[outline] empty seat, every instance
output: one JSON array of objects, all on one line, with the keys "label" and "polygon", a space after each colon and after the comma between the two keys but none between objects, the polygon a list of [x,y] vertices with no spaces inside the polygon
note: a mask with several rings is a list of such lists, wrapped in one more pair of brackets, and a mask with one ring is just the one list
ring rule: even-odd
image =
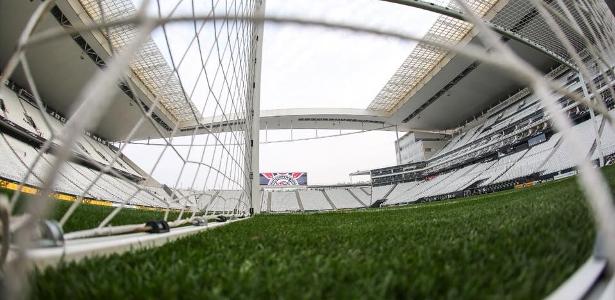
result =
[{"label": "empty seat", "polygon": [[300,210],[300,208],[294,191],[271,191],[271,207],[272,211],[282,212],[285,211],[296,211]]},{"label": "empty seat", "polygon": [[331,188],[329,189],[325,189],[325,192],[329,198],[334,204],[336,208],[340,209],[351,208],[358,208],[364,206],[356,200],[353,196],[347,189],[343,188]]},{"label": "empty seat", "polygon": [[298,192],[301,202],[303,206],[304,210],[328,210],[332,209],[331,205],[329,204],[321,190],[299,190]]}]

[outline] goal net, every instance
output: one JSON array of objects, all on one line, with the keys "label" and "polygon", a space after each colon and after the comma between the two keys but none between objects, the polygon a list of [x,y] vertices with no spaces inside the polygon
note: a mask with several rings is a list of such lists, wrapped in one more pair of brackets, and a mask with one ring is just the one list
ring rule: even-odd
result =
[{"label": "goal net", "polygon": [[[573,130],[569,116],[561,108],[561,97],[590,109],[598,136],[612,126],[606,91],[613,95],[613,87],[595,80],[598,76],[611,80],[615,63],[615,21],[605,2],[588,0],[528,1],[392,1],[441,14],[432,30],[420,37],[398,31],[330,21],[264,15],[265,0],[160,1],[136,0],[73,0],[30,4],[31,16],[15,34],[16,47],[2,69],[2,121],[6,125],[0,134],[0,155],[6,156],[0,171],[3,186],[12,191],[1,203],[2,241],[1,261],[15,291],[23,284],[28,260],[24,249],[41,245],[41,240],[55,246],[54,229],[63,232],[63,241],[130,232],[155,231],[157,226],[179,227],[191,223],[207,222],[208,218],[240,218],[259,212],[261,203],[258,181],[258,164],[261,50],[264,24],[319,27],[356,34],[371,35],[419,43],[369,108],[389,112],[425,80],[436,65],[458,55],[504,70],[539,97],[545,112],[564,143],[570,147],[583,189],[611,257],[615,262],[615,222],[611,192],[591,159],[605,160],[603,154],[588,158],[583,137]],[[541,73],[517,55],[505,41],[511,39],[545,53],[585,81],[583,93],[574,93],[562,88],[559,79]],[[45,77],[38,76],[41,62],[30,58],[55,49],[58,44],[70,45],[91,68],[82,67],[80,60],[69,63],[77,75],[47,73]],[[51,84],[60,80],[77,82],[74,93],[58,93]],[[135,210],[151,213],[145,217],[133,216]],[[481,43],[469,43],[472,37],[478,37]],[[10,244],[16,246],[17,251],[9,251]]]}]

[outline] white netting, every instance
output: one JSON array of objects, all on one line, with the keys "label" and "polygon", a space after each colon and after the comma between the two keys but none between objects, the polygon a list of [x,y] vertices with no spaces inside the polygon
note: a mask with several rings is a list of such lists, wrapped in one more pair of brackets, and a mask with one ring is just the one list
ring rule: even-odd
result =
[{"label": "white netting", "polygon": [[[220,1],[208,3],[179,2],[173,7],[164,7],[165,3],[152,3],[137,10],[129,0],[84,1],[74,5],[77,18],[50,2],[41,4],[32,19],[33,25],[39,17],[55,19],[57,26],[47,29],[71,38],[69,46],[83,50],[82,59],[89,59],[100,71],[89,74],[92,78],[72,105],[72,109],[61,114],[53,110],[53,102],[39,94],[39,83],[46,79],[38,76],[35,81],[26,56],[28,46],[21,50],[7,63],[0,88],[3,119],[20,131],[31,134],[30,139],[2,131],[0,141],[3,186],[15,190],[9,206],[15,214],[10,227],[3,223],[4,228],[26,231],[37,226],[39,220],[52,211],[47,195],[62,201],[57,219],[60,227],[73,228],[63,238],[67,240],[113,233],[148,230],[153,228],[137,223],[117,224],[114,219],[126,209],[159,211],[172,228],[209,215],[246,216],[252,207],[253,137],[253,117],[255,94],[258,29],[254,22],[234,19],[192,20],[179,30],[182,34],[193,36],[186,44],[170,46],[179,29],[170,25],[142,26],[134,22],[80,31],[84,27],[146,17],[171,18],[186,12],[200,16],[235,15],[253,16],[260,4],[255,1]],[[158,144],[143,152],[147,163],[138,165],[124,155],[128,142],[145,138]],[[94,221],[87,226],[71,227],[75,218],[82,219],[85,203],[109,207],[104,216],[87,216]],[[99,125],[110,122],[124,123],[127,130],[116,140],[106,140],[98,137]],[[111,111],[122,101],[128,101],[132,119],[121,119],[122,111]],[[29,244],[27,237],[16,234],[14,243]],[[157,34],[162,44],[155,44],[149,33]],[[175,147],[177,143],[200,144],[192,147]],[[32,33],[27,28],[22,35],[27,41]],[[215,117],[221,121],[217,122],[203,122]],[[221,127],[222,121],[234,121]],[[12,73],[25,75],[12,77]]]},{"label": "white netting", "polygon": [[[461,179],[479,176],[497,164],[505,171],[491,173],[486,185],[528,172],[513,165],[527,157],[533,159],[527,165],[535,168],[535,161],[543,162],[538,169],[548,172],[577,166],[580,180],[605,240],[611,262],[615,261],[615,228],[611,196],[603,178],[589,160],[595,156],[602,161],[613,146],[611,142],[601,146],[595,138],[606,134],[611,127],[607,103],[612,100],[612,75],[615,23],[603,1],[443,1],[436,4],[461,14],[464,18],[441,16],[425,37],[322,21],[261,16],[262,1],[168,1],[143,2],[143,6],[136,10],[128,0],[72,1],[74,13],[69,16],[50,1],[39,4],[20,36],[16,51],[6,63],[2,75],[2,121],[10,127],[1,133],[0,145],[2,182],[16,191],[10,202],[0,199],[0,215],[4,230],[16,232],[11,242],[20,247],[7,263],[8,293],[20,292],[25,276],[27,258],[22,250],[41,240],[31,236],[40,221],[48,218],[50,197],[70,201],[70,207],[58,217],[60,226],[67,226],[85,203],[114,206],[92,225],[65,235],[66,240],[136,230],[151,230],[149,225],[111,226],[115,217],[127,207],[161,211],[172,226],[183,225],[201,215],[246,215],[257,205],[275,211],[277,203],[289,206],[280,210],[332,209],[347,207],[364,207],[373,200],[361,187],[276,193],[260,197],[255,191],[258,145],[258,93],[262,21],[325,27],[420,42],[369,109],[390,111],[401,103],[450,54],[462,55],[509,72],[532,91],[544,113],[540,125],[532,119],[522,126],[553,127],[561,137],[551,152],[534,150],[521,152],[493,164],[462,168],[442,175],[427,185],[412,184],[403,186],[404,191],[416,189],[422,197],[462,187]],[[44,47],[53,40],[69,37],[98,68],[73,103],[69,118],[47,108],[45,96],[39,93],[40,77],[34,78],[26,54],[37,47]],[[493,29],[523,37],[554,57],[559,57],[572,66],[571,73],[579,74],[581,92],[563,89],[560,78],[546,77],[517,56]],[[140,111],[121,137],[107,142],[95,134],[105,122],[113,121],[107,113],[117,101],[127,101]],[[573,129],[569,117],[583,109],[599,115],[594,139],[587,140]],[[467,146],[475,137],[468,133],[449,148],[452,159],[434,161],[435,169],[450,167],[454,159],[471,159],[476,153]],[[137,165],[123,154],[132,141],[149,137],[141,146],[157,149],[145,155],[145,165]],[[515,138],[510,132],[496,132],[498,143],[478,145],[482,147],[502,147]],[[54,17],[60,26],[51,28],[35,28],[43,17]],[[22,203],[23,209],[17,213],[21,194],[29,193],[35,197]],[[395,187],[377,193],[400,197]],[[476,36],[482,40],[478,45],[467,43]],[[566,148],[566,161],[556,152]],[[154,179],[160,177],[168,178],[164,186]],[[575,110],[561,110],[572,102]],[[156,35],[163,44],[156,44],[151,35]],[[15,210],[14,214],[7,218],[7,210]],[[174,39],[184,32],[184,39]],[[6,258],[4,244],[2,261]],[[310,198],[315,202],[304,205]]]},{"label": "white netting", "polygon": [[[419,43],[388,82],[379,93],[369,106],[369,110],[384,111],[391,111],[401,103],[408,95],[440,62],[449,52],[445,50],[425,43]],[[425,36],[426,40],[436,41],[446,43],[455,44],[472,37],[466,38],[473,27],[472,24],[449,16],[440,16]],[[487,1],[477,0],[475,1],[468,1],[468,5],[478,14],[483,17],[499,0],[493,0]],[[442,3],[434,3],[451,9],[460,10],[454,1],[442,1]]]},{"label": "white netting", "polygon": [[[574,65],[574,63],[568,52],[550,27],[539,14],[531,0],[521,0],[517,1],[467,1],[468,6],[487,23],[494,28],[516,35],[542,49],[557,58]],[[436,68],[450,52],[445,50],[432,47],[425,43],[419,43],[393,76],[368,107],[372,110],[391,112],[410,98],[420,84],[429,79],[428,75],[432,72],[437,72]],[[609,11],[602,2],[588,4],[582,1],[576,4],[571,0],[547,1],[543,4],[548,8],[550,13],[566,17],[564,11],[568,9],[572,17],[577,21],[582,32],[608,33],[609,27],[601,28],[598,20],[588,19],[587,15],[592,10],[599,12]],[[459,44],[468,43],[475,35],[471,34],[472,24],[463,20],[447,16],[440,16],[427,34],[425,38],[452,44]],[[573,26],[557,18],[557,24],[577,51],[584,49],[586,42]],[[463,13],[454,1],[440,1],[433,4],[458,12]],[[600,40],[590,34],[587,38],[593,43]]]}]

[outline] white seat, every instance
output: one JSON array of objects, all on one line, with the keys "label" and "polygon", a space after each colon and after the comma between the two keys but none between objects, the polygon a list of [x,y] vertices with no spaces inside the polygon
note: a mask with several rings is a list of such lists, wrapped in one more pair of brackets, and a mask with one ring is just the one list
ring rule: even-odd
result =
[{"label": "white seat", "polygon": [[304,210],[328,210],[332,209],[331,205],[329,204],[321,190],[300,190],[298,191]]}]

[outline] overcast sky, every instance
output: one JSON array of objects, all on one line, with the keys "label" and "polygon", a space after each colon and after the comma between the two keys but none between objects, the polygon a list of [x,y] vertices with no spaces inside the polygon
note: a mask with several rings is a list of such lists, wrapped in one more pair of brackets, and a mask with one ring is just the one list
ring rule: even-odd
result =
[{"label": "overcast sky", "polygon": [[[261,109],[296,108],[366,108],[413,48],[415,44],[392,39],[333,30],[285,25],[265,24],[261,90]],[[260,171],[307,171],[309,184],[333,184],[351,181],[348,174],[355,171],[391,165],[395,163],[394,141],[395,132],[372,132],[346,136],[288,143],[274,143],[262,144],[260,150]],[[416,9],[377,0],[267,0],[266,14],[270,15],[297,17],[347,23],[420,35],[424,34],[434,22],[437,15]],[[194,31],[178,27],[170,36],[174,58],[184,51]],[[187,62],[180,73],[186,87],[195,83],[200,63],[190,61],[198,58],[188,55]],[[151,164],[143,155],[144,147],[130,147],[125,153],[139,164],[146,165]],[[284,140],[290,138],[290,132],[286,130],[261,134],[261,140]],[[153,175],[161,182],[173,185],[176,178],[163,171]],[[167,49],[164,39],[159,30],[152,36],[161,49]],[[316,135],[313,130],[293,131],[293,137],[310,137]],[[189,4],[180,6],[179,11],[190,12],[190,1],[183,1]],[[339,133],[319,131],[319,136]],[[160,1],[165,5],[172,6],[175,1]],[[194,94],[206,93],[197,89]]]}]

